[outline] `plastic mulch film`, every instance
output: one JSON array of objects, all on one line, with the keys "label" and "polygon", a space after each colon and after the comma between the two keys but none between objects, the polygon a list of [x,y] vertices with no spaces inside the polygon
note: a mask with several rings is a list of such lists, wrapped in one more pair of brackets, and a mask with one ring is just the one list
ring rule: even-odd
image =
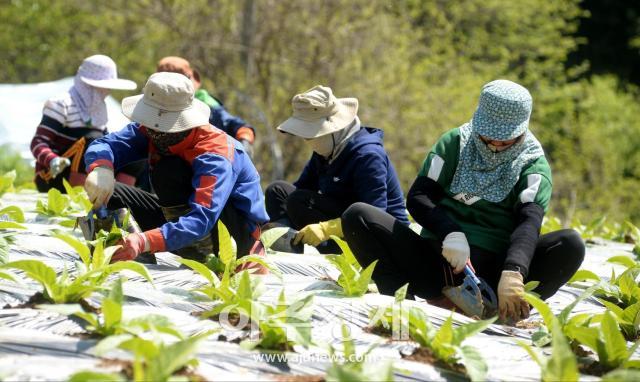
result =
[{"label": "plastic mulch film", "polygon": [[[127,273],[123,291],[126,299],[123,310],[124,317],[131,318],[152,314],[164,315],[184,333],[190,335],[212,330],[217,331],[201,343],[198,354],[199,364],[196,372],[207,379],[240,380],[272,380],[279,375],[298,376],[322,376],[330,363],[325,345],[339,346],[341,342],[340,328],[343,323],[348,325],[359,353],[376,344],[369,356],[370,360],[393,360],[396,380],[465,380],[462,375],[422,363],[402,359],[418,345],[403,338],[393,340],[369,333],[370,315],[394,302],[392,297],[371,293],[358,298],[346,298],[340,294],[340,289],[335,282],[339,272],[323,255],[314,254],[268,253],[268,259],[281,272],[260,277],[265,290],[259,301],[273,304],[283,289],[288,301],[310,294],[314,295],[311,333],[316,346],[306,349],[299,346],[287,353],[246,350],[238,344],[251,336],[253,332],[228,327],[210,319],[201,319],[198,315],[214,306],[192,290],[206,285],[206,280],[180,264],[177,256],[170,253],[158,253],[158,264],[146,266],[154,281],[153,285],[134,273]],[[20,283],[0,280],[0,340],[0,379],[15,380],[63,380],[73,373],[82,370],[118,372],[118,364],[96,356],[93,351],[97,340],[85,338],[84,321],[24,304],[42,287],[15,271],[11,271],[19,277]],[[0,205],[17,205],[25,209],[28,231],[15,231],[16,242],[9,250],[9,260],[28,259],[42,260],[59,274],[65,269],[72,271],[78,256],[68,245],[50,236],[52,228],[81,235],[59,224],[60,219],[48,219],[33,212],[36,201],[43,197],[33,193],[4,195],[0,200]],[[535,310],[528,320],[531,330],[492,325],[482,333],[468,339],[465,343],[480,349],[489,367],[488,380],[540,380],[539,368],[518,344],[518,340],[527,342],[542,320]],[[605,262],[613,254],[630,254],[631,246],[609,243],[590,247],[583,267],[605,278],[609,276],[613,267],[619,275],[623,267]],[[422,302],[405,300],[403,304],[422,309],[437,328],[451,315],[455,325],[471,322],[470,318]],[[554,312],[558,312],[581,293],[582,289],[566,286],[547,301]],[[576,305],[573,313],[600,312],[604,309],[595,299],[589,298]],[[88,299],[90,304],[99,306],[103,295],[96,293]],[[128,355],[116,350],[106,358],[126,359]]]}]

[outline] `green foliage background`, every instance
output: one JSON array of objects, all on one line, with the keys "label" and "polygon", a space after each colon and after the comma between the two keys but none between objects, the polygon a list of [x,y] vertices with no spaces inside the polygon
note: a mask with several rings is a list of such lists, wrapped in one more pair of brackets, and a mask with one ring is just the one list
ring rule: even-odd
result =
[{"label": "green foliage background", "polygon": [[[157,60],[166,55],[186,56],[204,77],[204,87],[221,96],[231,111],[241,115],[257,126],[259,143],[256,162],[265,182],[272,181],[273,157],[267,138],[269,131],[290,114],[290,97],[317,84],[330,85],[338,97],[354,96],[360,100],[360,117],[364,124],[385,129],[385,144],[397,169],[406,193],[425,155],[440,134],[471,119],[482,84],[497,78],[514,80],[529,88],[535,100],[531,127],[545,147],[554,172],[553,212],[567,220],[576,217],[587,219],[604,214],[614,219],[639,219],[640,154],[637,149],[640,138],[638,90],[612,75],[585,75],[589,68],[586,62],[567,64],[568,57],[583,41],[576,33],[580,18],[589,17],[577,0],[550,1],[544,0],[411,0],[392,2],[381,0],[194,0],[86,1],[6,0],[0,2],[0,47],[0,82],[16,83],[45,81],[73,75],[83,57],[98,53],[110,55],[117,62],[120,76],[133,79],[141,86],[154,70]],[[275,135],[283,151],[285,179],[294,180],[311,152],[301,142],[279,134]],[[115,93],[118,99],[128,93]]]}]

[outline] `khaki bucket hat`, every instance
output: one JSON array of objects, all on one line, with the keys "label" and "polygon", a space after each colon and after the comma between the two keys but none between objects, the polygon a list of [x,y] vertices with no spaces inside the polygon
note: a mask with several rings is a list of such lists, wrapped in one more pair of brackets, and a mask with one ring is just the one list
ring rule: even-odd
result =
[{"label": "khaki bucket hat", "polygon": [[293,115],[277,127],[278,130],[307,139],[315,138],[336,132],[345,128],[350,125],[357,116],[358,106],[358,100],[355,98],[336,98],[333,94],[331,88],[319,85],[302,93],[295,95],[292,99]]},{"label": "khaki bucket hat", "polygon": [[122,99],[122,113],[130,119],[156,131],[168,133],[179,132],[209,124],[210,107],[204,103],[194,98],[194,89],[192,81],[182,74],[165,72],[158,72],[150,76],[143,90],[143,94]]}]

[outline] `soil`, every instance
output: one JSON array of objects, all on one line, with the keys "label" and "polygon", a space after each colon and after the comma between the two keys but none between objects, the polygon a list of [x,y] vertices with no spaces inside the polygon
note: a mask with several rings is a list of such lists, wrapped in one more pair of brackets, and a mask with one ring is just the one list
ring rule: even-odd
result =
[{"label": "soil", "polygon": [[[124,374],[127,380],[133,380],[133,363],[129,361],[114,359],[102,359],[102,361],[96,365],[98,366],[111,367],[119,367],[122,374]],[[196,382],[205,382],[206,380],[204,377],[194,372],[192,368],[188,367],[184,367],[172,374],[175,375],[184,376],[188,377],[189,381]]]},{"label": "soil", "polygon": [[240,337],[238,337],[232,340],[230,340],[224,335],[222,334],[218,336],[218,341],[227,342],[239,344],[242,340],[242,338]]},{"label": "soil", "polygon": [[578,363],[578,368],[580,372],[581,373],[596,376],[602,376],[611,370],[603,368],[599,362],[595,361],[589,364],[585,363]]},{"label": "soil", "polygon": [[467,376],[466,368],[462,364],[458,363],[451,365],[444,362],[436,358],[431,351],[427,348],[423,347],[419,347],[410,355],[402,355],[403,358],[409,360],[429,364],[440,368],[450,370]]},{"label": "soil", "polygon": [[570,343],[570,344],[572,352],[579,357],[588,357],[594,354],[592,351],[586,349],[578,344],[574,341]]},{"label": "soil", "polygon": [[520,321],[515,324],[516,329],[517,328],[522,329],[536,329],[541,327],[542,325],[542,321]]},{"label": "soil", "polygon": [[[243,330],[250,330],[251,328],[251,321],[247,319],[247,323],[241,328],[237,328],[237,326],[241,319],[240,315],[236,313],[230,313],[228,316],[228,320],[229,324],[233,326],[235,328]],[[202,316],[202,315],[207,312],[193,312],[192,315],[197,316]],[[220,322],[219,321],[219,315],[215,315],[215,316],[210,317],[211,320]]]},{"label": "soil", "polygon": [[381,325],[377,325],[379,326],[368,326],[363,328],[363,331],[367,333],[374,334],[383,337],[387,338],[391,338],[392,336],[392,332],[390,328],[386,328]]}]

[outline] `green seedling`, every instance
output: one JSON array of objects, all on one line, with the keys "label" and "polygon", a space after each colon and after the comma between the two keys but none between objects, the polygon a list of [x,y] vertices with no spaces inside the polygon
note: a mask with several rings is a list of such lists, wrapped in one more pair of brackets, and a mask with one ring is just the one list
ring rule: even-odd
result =
[{"label": "green seedling", "polygon": [[228,277],[224,277],[218,286],[209,286],[199,290],[206,295],[220,301],[210,311],[203,313],[202,318],[214,317],[218,317],[223,313],[231,316],[235,315],[248,318],[253,323],[258,323],[263,316],[266,309],[265,305],[257,300],[263,292],[263,287],[259,278],[255,277],[251,278],[248,271],[243,271],[241,274],[234,276],[233,281]]},{"label": "green seedling", "polygon": [[203,317],[216,317],[223,313],[234,315],[243,316],[257,323],[262,315],[265,308],[264,304],[258,302],[257,300],[263,291],[262,285],[259,278],[255,277],[251,278],[248,271],[244,271],[239,274],[231,275],[231,266],[226,266],[221,280],[216,273],[203,264],[193,260],[184,259],[180,259],[180,262],[204,277],[208,282],[208,284],[200,288],[193,290],[207,299],[220,302],[212,310],[203,314]]},{"label": "green seedling", "polygon": [[624,309],[606,300],[599,300],[613,314],[621,329],[626,339],[632,341],[638,339],[640,336],[640,302],[636,303],[625,308]]},{"label": "green seedling", "polygon": [[274,275],[281,277],[281,272],[275,267],[267,261],[264,257],[256,255],[248,255],[237,259],[237,252],[233,246],[232,239],[225,225],[220,221],[218,221],[219,247],[219,251],[218,256],[211,254],[206,258],[206,266],[213,271],[219,276],[228,271],[231,277],[235,274],[236,269],[246,263],[252,262],[257,263],[267,268]]},{"label": "green seedling", "polygon": [[345,296],[352,297],[358,297],[364,295],[368,290],[372,278],[372,274],[376,264],[377,260],[371,263],[368,267],[363,270],[350,249],[347,243],[335,236],[330,237],[338,244],[342,251],[342,255],[333,255],[327,256],[327,259],[337,267],[340,272],[340,275],[337,281],[338,285],[342,288],[342,292]]},{"label": "green seedling", "polygon": [[81,212],[87,213],[93,208],[92,204],[82,186],[71,186],[66,179],[63,179],[63,185],[67,194],[71,200],[78,208]]},{"label": "green seedling", "polygon": [[578,381],[579,377],[579,373],[576,359],[565,336],[562,331],[561,326],[556,317],[554,316],[549,324],[552,329],[551,340],[551,347],[552,351],[550,357],[544,357],[536,350],[531,346],[519,340],[518,344],[523,347],[540,367],[541,371],[541,378],[543,382],[565,381],[569,382]]},{"label": "green seedling", "polygon": [[390,305],[379,308],[372,308],[369,313],[370,326],[374,328],[379,328],[390,332],[394,335],[394,339],[408,339],[403,337],[408,331],[408,309],[404,306],[402,304],[406,297],[408,287],[407,283],[395,292],[394,297],[394,302]]},{"label": "green seedling", "polygon": [[0,176],[0,196],[7,192],[13,192],[14,190],[14,182],[16,178],[16,172],[17,171],[14,170],[7,172]]},{"label": "green seedling", "polygon": [[630,306],[640,302],[640,288],[636,281],[640,272],[640,266],[634,266],[627,269],[617,277],[613,269],[610,281],[605,281],[592,272],[585,270],[579,270],[572,278],[569,282],[584,281],[597,285],[594,295],[600,298],[611,302],[625,309]]},{"label": "green seedling", "polygon": [[307,347],[312,344],[311,331],[311,318],[313,311],[313,295],[309,295],[290,304],[287,304],[283,290],[280,294],[277,305],[267,305],[262,311],[262,316],[258,322],[259,334],[260,338],[256,341],[248,340],[244,341],[241,345],[245,348],[250,349],[256,348],[276,350],[291,350],[293,345],[297,344]]},{"label": "green seedling", "polygon": [[591,319],[592,315],[587,313],[569,316],[577,304],[593,295],[598,286],[591,286],[560,312],[556,318],[548,305],[538,297],[530,292],[525,294],[525,300],[537,310],[545,323],[545,327],[541,327],[537,332],[533,333],[532,338],[533,344],[539,347],[548,345],[552,340],[553,326],[556,324],[560,325],[561,332],[567,335],[567,329],[574,326],[583,325],[586,321]]},{"label": "green seedling", "polygon": [[52,187],[47,194],[47,202],[44,202],[38,199],[36,206],[36,212],[43,215],[53,217],[68,217],[73,211],[71,204],[71,200],[68,195],[64,195],[58,190]]},{"label": "green seedling", "polygon": [[[96,354],[103,355],[116,347],[129,352],[134,356],[132,380],[137,382],[148,381],[168,381],[177,372],[189,367],[194,367],[198,365],[196,354],[200,342],[213,333],[206,332],[170,344],[166,344],[159,340],[150,340],[132,336],[128,334],[107,337],[96,346]],[[114,374],[104,374],[84,371],[71,376],[70,381],[76,381],[113,380]]]},{"label": "green seedling", "polygon": [[91,257],[88,247],[75,239],[67,235],[58,234],[57,236],[75,248],[83,262],[75,262],[76,270],[72,278],[65,267],[60,277],[56,274],[55,270],[39,260],[20,260],[7,263],[1,267],[5,268],[16,269],[24,272],[26,276],[41,284],[43,288],[42,294],[46,301],[57,304],[74,303],[89,296],[94,292],[107,289],[103,284],[111,274],[127,270],[137,273],[148,281],[152,282],[151,276],[142,264],[128,261],[109,264],[110,258],[118,247],[103,248],[102,242],[98,242]]},{"label": "green seedling", "polygon": [[[89,333],[104,337],[115,335],[128,334],[138,336],[142,336],[146,332],[153,332],[169,334],[179,339],[183,339],[183,335],[175,328],[167,317],[155,314],[149,314],[131,319],[123,319],[123,297],[122,279],[118,279],[112,284],[106,297],[102,300],[101,309],[101,314],[85,312],[81,309],[79,305],[71,305],[67,311],[62,313],[69,315],[74,315],[84,320],[87,324],[85,328]],[[58,311],[54,305],[51,310]]]},{"label": "green seedling", "polygon": [[478,350],[470,346],[462,345],[464,340],[484,330],[495,321],[497,317],[491,319],[471,322],[454,328],[452,314],[437,331],[424,312],[417,308],[413,307],[408,309],[408,324],[410,337],[424,347],[430,350],[435,357],[448,365],[463,364],[471,381],[477,381],[484,380],[487,372],[487,367],[486,363]]},{"label": "green seedling", "polygon": [[625,368],[640,368],[640,360],[632,360],[633,353],[640,344],[640,341],[635,342],[631,348],[627,348],[627,343],[619,327],[615,317],[611,312],[605,311],[602,317],[600,324],[595,326],[591,325],[575,326],[569,327],[567,331],[568,337],[589,348],[597,354],[600,365],[607,370],[612,370],[620,367]]},{"label": "green seedling", "polygon": [[14,205],[10,205],[2,208],[0,208],[0,221],[6,221],[7,217],[11,221],[19,223],[24,223],[25,221],[24,213],[20,207]]},{"label": "green seedling", "polygon": [[342,354],[340,355],[332,345],[328,347],[331,361],[331,365],[326,372],[326,381],[331,382],[362,381],[394,381],[393,365],[391,361],[374,362],[367,362],[367,358],[371,352],[377,345],[375,344],[371,345],[361,354],[357,354],[355,343],[350,334],[349,328],[344,324],[342,324]]},{"label": "green seedling", "polygon": [[[18,222],[14,221],[0,221],[0,265],[6,263],[9,253],[10,247],[15,241],[14,234],[13,230],[24,230],[27,228]],[[20,222],[24,221],[24,216]]]}]

